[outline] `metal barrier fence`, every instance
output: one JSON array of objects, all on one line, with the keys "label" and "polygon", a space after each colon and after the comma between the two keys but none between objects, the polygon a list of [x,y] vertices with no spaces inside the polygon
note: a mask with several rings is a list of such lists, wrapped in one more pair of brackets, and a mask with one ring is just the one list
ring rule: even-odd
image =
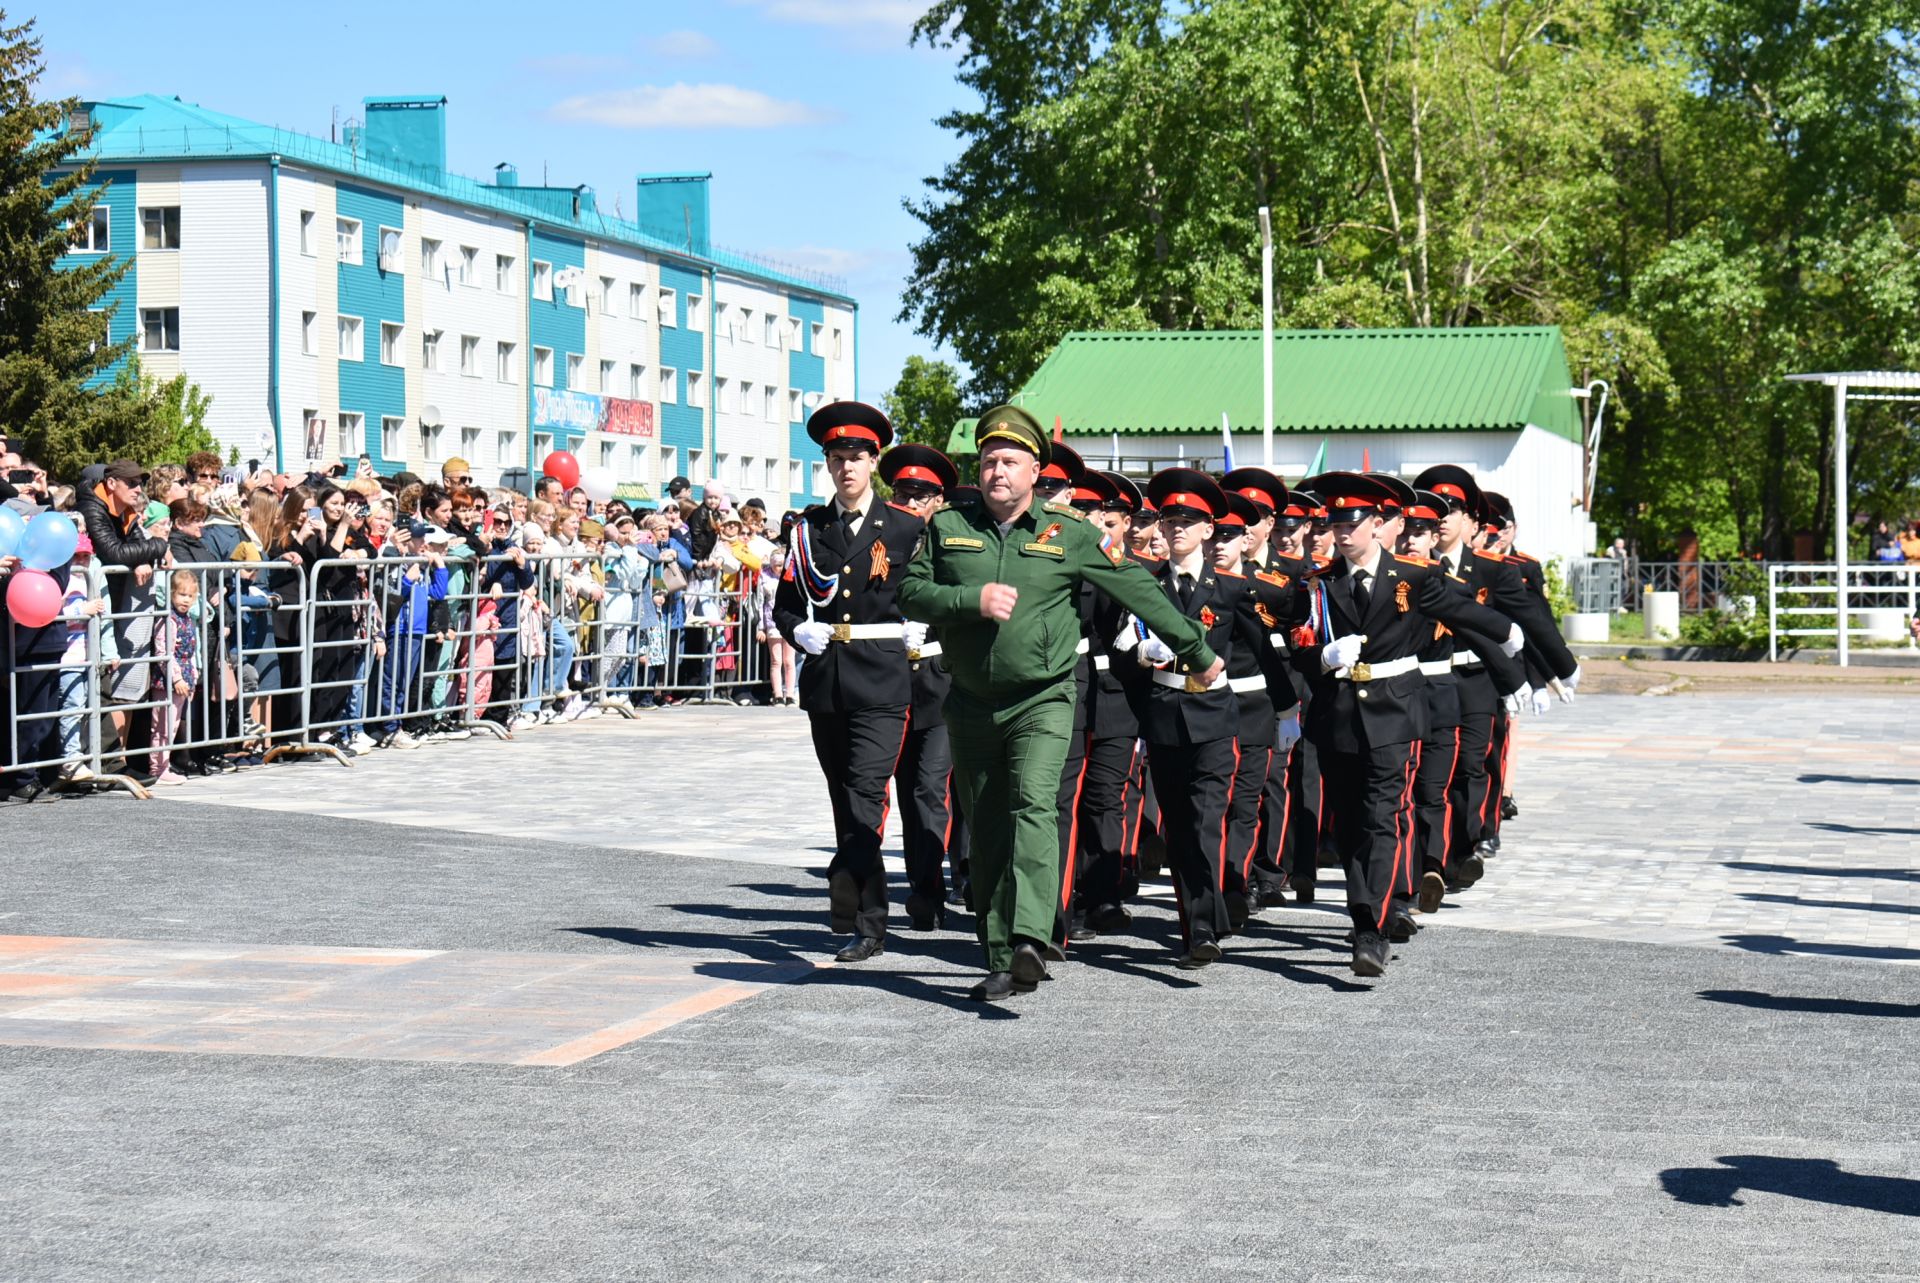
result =
[{"label": "metal barrier fence", "polygon": [[1682,613],[1696,613],[1725,607],[1739,597],[1757,594],[1768,563],[1749,561],[1644,561],[1637,558],[1597,558],[1575,558],[1568,565],[1568,589],[1578,611],[1589,613],[1638,612],[1645,591],[1678,593]]},{"label": "metal barrier fence", "polygon": [[[1909,651],[1920,650],[1909,624],[1920,611],[1920,565],[1848,565],[1843,585],[1834,564],[1773,564],[1768,567],[1769,660],[1776,660],[1782,638],[1820,638],[1838,651],[1841,664],[1846,664],[1851,641],[1856,637],[1874,641],[1903,642]],[[1843,587],[1847,622],[1843,632],[1840,626]]]},{"label": "metal barrier fence", "polygon": [[[635,576],[634,563],[564,554],[512,552],[482,558],[340,557],[298,567],[285,561],[180,564],[171,568],[75,567],[62,616],[43,631],[6,624],[6,710],[0,767],[16,771],[58,769],[71,780],[94,780],[146,796],[145,780],[218,759],[250,765],[298,754],[324,754],[344,762],[370,742],[410,748],[422,740],[497,735],[598,710],[626,717],[650,703],[746,698],[765,682],[760,585],[750,573],[728,592],[715,580],[697,580],[676,595],[660,590],[649,563]],[[38,636],[33,653],[22,652],[21,637]]]}]

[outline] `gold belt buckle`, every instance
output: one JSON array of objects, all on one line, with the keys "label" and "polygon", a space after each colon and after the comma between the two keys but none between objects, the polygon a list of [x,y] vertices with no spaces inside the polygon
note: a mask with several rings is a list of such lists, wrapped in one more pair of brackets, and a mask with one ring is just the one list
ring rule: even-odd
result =
[{"label": "gold belt buckle", "polygon": [[1184,693],[1206,693],[1210,688],[1210,684],[1197,674],[1186,675]]},{"label": "gold belt buckle", "polygon": [[918,661],[922,658],[920,650],[916,648],[908,649],[907,655],[910,661]]},{"label": "gold belt buckle", "polygon": [[830,640],[836,643],[849,643],[852,639],[852,625],[848,623],[837,623],[832,625]]},{"label": "gold belt buckle", "polygon": [[1350,675],[1352,681],[1362,683],[1371,681],[1373,677],[1370,665],[1365,662],[1358,662],[1351,666]]}]

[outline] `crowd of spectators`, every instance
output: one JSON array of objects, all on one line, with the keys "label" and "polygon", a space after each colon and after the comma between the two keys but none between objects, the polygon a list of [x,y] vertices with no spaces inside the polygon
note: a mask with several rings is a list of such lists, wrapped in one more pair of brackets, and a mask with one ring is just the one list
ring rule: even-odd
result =
[{"label": "crowd of spectators", "polygon": [[687,478],[675,478],[658,507],[597,501],[544,476],[530,494],[475,485],[465,460],[450,459],[435,478],[377,475],[371,466],[300,475],[226,466],[211,452],[152,466],[124,459],[92,465],[65,484],[0,442],[0,501],[26,518],[48,511],[71,514],[80,534],[72,562],[50,571],[65,593],[60,617],[40,629],[18,624],[5,609],[7,579],[21,568],[16,558],[0,556],[0,803],[46,800],[91,778],[95,746],[104,769],[150,784],[261,765],[276,744],[320,745],[346,755],[470,737],[482,719],[508,732],[625,708],[668,706],[708,694],[746,704],[794,704],[794,654],[773,629],[770,610],[791,511],[774,524],[758,498],[734,506],[717,484],[695,502]]},{"label": "crowd of spectators", "polygon": [[1878,522],[1870,537],[1871,556],[1875,562],[1890,564],[1920,564],[1920,519],[1901,525],[1892,525],[1883,520]]}]

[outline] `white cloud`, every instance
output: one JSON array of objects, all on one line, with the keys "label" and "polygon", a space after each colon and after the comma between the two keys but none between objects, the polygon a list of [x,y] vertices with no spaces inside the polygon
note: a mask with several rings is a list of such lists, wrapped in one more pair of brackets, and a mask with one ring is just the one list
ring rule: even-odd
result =
[{"label": "white cloud", "polygon": [[556,119],[633,129],[666,128],[767,128],[818,123],[832,119],[832,114],[802,102],[776,99],[758,91],[733,85],[677,83],[668,87],[650,85],[571,97],[555,105],[550,112]]},{"label": "white cloud", "polygon": [[928,6],[920,0],[734,0],[735,4],[746,3],[773,20],[799,24],[843,28],[883,26],[905,31],[922,16]]},{"label": "white cloud", "polygon": [[641,44],[650,52],[661,57],[693,60],[712,57],[720,51],[719,43],[702,32],[691,30],[679,30],[644,39]]}]

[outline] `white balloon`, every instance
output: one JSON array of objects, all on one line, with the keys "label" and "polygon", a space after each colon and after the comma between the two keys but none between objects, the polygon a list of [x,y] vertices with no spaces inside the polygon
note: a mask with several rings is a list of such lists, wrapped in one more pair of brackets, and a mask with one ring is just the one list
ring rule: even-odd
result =
[{"label": "white balloon", "polygon": [[606,503],[613,499],[618,480],[613,469],[605,466],[596,466],[581,470],[580,484],[590,498],[596,503]]}]

